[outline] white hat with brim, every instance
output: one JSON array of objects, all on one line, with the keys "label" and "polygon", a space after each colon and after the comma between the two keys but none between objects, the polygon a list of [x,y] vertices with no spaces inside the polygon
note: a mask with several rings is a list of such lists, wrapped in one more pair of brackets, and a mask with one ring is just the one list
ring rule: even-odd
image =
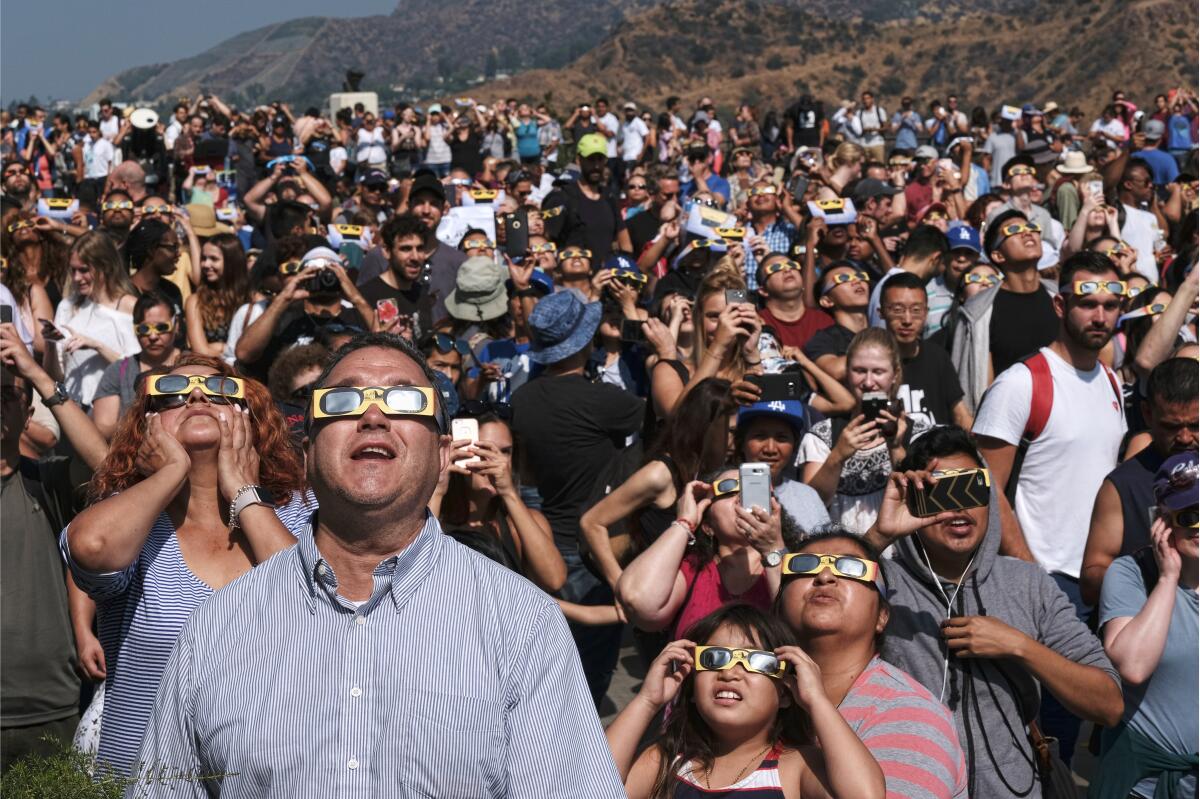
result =
[{"label": "white hat with brim", "polygon": [[158,115],[154,110],[147,108],[138,108],[131,113],[129,118],[131,125],[135,128],[143,130],[153,129],[158,123],[159,119]]},{"label": "white hat with brim", "polygon": [[1061,174],[1086,174],[1093,171],[1093,167],[1088,164],[1086,156],[1083,152],[1073,150],[1066,153],[1061,164],[1057,166],[1057,171]]}]

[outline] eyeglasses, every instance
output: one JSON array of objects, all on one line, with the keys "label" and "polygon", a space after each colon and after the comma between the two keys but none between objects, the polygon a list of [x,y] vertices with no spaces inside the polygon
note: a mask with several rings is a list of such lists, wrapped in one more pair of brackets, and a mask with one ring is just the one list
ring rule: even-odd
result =
[{"label": "eyeglasses", "polygon": [[1131,248],[1122,241],[1114,246],[1103,251],[1104,256],[1111,258],[1115,255],[1118,255],[1122,253],[1130,252]]},{"label": "eyeglasses", "polygon": [[168,333],[173,330],[173,323],[138,323],[134,328],[136,336],[143,337],[153,335],[159,335]]},{"label": "eyeglasses", "polygon": [[828,279],[828,283],[823,293],[828,293],[841,284],[857,282],[869,282],[869,274],[860,271],[854,272],[841,272],[833,275]]},{"label": "eyeglasses", "polygon": [[695,204],[714,209],[719,208],[719,203],[715,200],[703,198],[694,198],[693,201]]},{"label": "eyeglasses", "polygon": [[627,185],[627,190],[644,190],[648,187],[643,183],[631,183]]},{"label": "eyeglasses", "polygon": [[245,384],[243,379],[219,375],[183,375],[169,374],[156,376],[149,383],[147,393],[152,399],[153,406],[158,410],[163,410],[180,407],[186,404],[188,395],[198,387],[209,402],[220,405],[237,404],[245,404]]},{"label": "eyeglasses", "polygon": [[801,266],[796,262],[789,259],[777,260],[764,267],[764,275],[769,276],[786,271],[802,271]]},{"label": "eyeglasses", "polygon": [[140,210],[141,216],[164,215],[173,215],[175,212],[175,207],[172,205],[145,205]]},{"label": "eyeglasses", "polygon": [[1031,233],[1040,233],[1042,230],[1041,226],[1032,222],[1018,223],[1010,223],[1001,228],[1001,235],[1005,238],[1028,232]]},{"label": "eyeglasses", "polygon": [[11,234],[24,229],[35,228],[35,223],[30,220],[21,220],[10,224],[7,228],[8,233]]},{"label": "eyeglasses", "polygon": [[1193,507],[1176,510],[1170,510],[1164,509],[1163,515],[1173,526],[1185,528],[1195,528],[1200,527],[1200,509],[1194,505]]},{"label": "eyeglasses", "polygon": [[994,274],[972,273],[964,276],[963,281],[964,284],[985,284],[989,287],[997,286],[1002,281],[1002,277]]},{"label": "eyeglasses", "polygon": [[776,679],[781,678],[787,669],[787,663],[772,652],[760,650],[733,648],[718,646],[696,646],[694,660],[696,671],[720,671],[727,670],[740,663],[745,671],[761,674]]},{"label": "eyeglasses", "polygon": [[739,478],[726,478],[717,481],[711,484],[714,500],[727,496],[740,493],[740,482]]},{"label": "eyeglasses", "polygon": [[770,195],[778,194],[776,186],[770,185],[772,186],[762,186],[752,187],[749,191],[749,196]]},{"label": "eyeglasses", "polygon": [[1072,293],[1077,296],[1087,296],[1102,293],[1107,293],[1119,296],[1127,296],[1127,283],[1123,281],[1101,281],[1089,280],[1087,281],[1074,281]]},{"label": "eyeglasses", "polygon": [[1035,171],[1032,167],[1018,165],[1013,167],[1008,171],[1008,175],[1010,176],[1034,175]]},{"label": "eyeglasses", "polygon": [[101,204],[101,210],[105,212],[116,210],[132,210],[135,204],[131,201],[108,201]]},{"label": "eyeglasses", "polygon": [[510,404],[476,399],[461,401],[455,418],[476,418],[492,414],[505,421],[512,420],[512,408]]},{"label": "eyeglasses", "polygon": [[1165,311],[1167,307],[1167,303],[1156,303],[1134,310],[1120,316],[1117,321],[1118,326],[1128,321],[1139,318],[1150,317],[1159,315]]},{"label": "eyeglasses", "polygon": [[1137,286],[1128,286],[1126,295],[1128,299],[1132,299],[1136,297],[1145,290],[1143,287]]},{"label": "eyeglasses", "polygon": [[846,555],[834,555],[810,553],[793,553],[785,556],[782,562],[782,574],[796,576],[815,576],[827,568],[836,576],[874,585],[878,573],[878,564],[873,561],[858,557]]},{"label": "eyeglasses", "polygon": [[394,415],[436,416],[434,389],[429,387],[406,386],[364,387],[346,386],[318,389],[313,392],[311,406],[313,419],[358,417],[363,415],[373,405],[385,414]]},{"label": "eyeglasses", "polygon": [[472,353],[469,344],[465,341],[453,337],[444,333],[436,333],[433,337],[433,342],[438,351],[444,353],[448,353],[453,350],[457,352],[464,357],[468,356]]},{"label": "eyeglasses", "polygon": [[278,271],[282,275],[289,276],[299,273],[303,268],[303,264],[298,260],[290,260],[279,265]]},{"label": "eyeglasses", "polygon": [[568,247],[558,254],[559,260],[563,261],[575,258],[591,259],[592,255],[591,250],[575,247]]},{"label": "eyeglasses", "polygon": [[541,244],[537,244],[529,245],[528,250],[529,254],[554,253],[558,250],[556,244],[552,242]]},{"label": "eyeglasses", "polygon": [[949,219],[948,215],[942,212],[936,211],[928,214],[924,217],[925,221],[930,221],[947,220]]},{"label": "eyeglasses", "polygon": [[613,269],[613,275],[616,279],[629,284],[635,287],[640,287],[646,285],[648,281],[648,276],[643,273],[625,269]]},{"label": "eyeglasses", "polygon": [[495,246],[494,242],[488,239],[473,239],[468,241],[463,242],[462,246],[463,250],[480,249],[494,250]]}]

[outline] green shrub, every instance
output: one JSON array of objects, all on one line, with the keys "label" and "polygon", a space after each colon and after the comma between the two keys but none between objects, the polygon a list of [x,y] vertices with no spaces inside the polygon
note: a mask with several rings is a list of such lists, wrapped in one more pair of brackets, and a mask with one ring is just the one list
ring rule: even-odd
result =
[{"label": "green shrub", "polygon": [[[49,756],[30,756],[16,762],[0,778],[0,795],[7,799],[122,799],[130,786],[144,781],[164,782],[210,780],[218,777],[179,773],[170,769],[159,770],[144,768],[138,777],[117,776],[96,768],[97,777],[93,778],[91,757],[69,747],[65,747]],[[223,778],[237,775],[218,775]]]}]

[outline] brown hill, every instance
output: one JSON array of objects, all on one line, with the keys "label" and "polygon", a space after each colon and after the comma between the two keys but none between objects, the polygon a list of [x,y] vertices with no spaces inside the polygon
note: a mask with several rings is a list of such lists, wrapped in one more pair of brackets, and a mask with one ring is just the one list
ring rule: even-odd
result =
[{"label": "brown hill", "polygon": [[915,3],[890,0],[816,0],[803,6],[760,0],[672,0],[623,20],[605,41],[564,69],[531,71],[472,90],[475,97],[516,96],[546,98],[561,110],[602,92],[614,100],[632,99],[658,108],[669,94],[680,95],[687,103],[706,93],[727,109],[742,100],[766,100],[775,107],[805,91],[830,102],[872,87],[891,111],[904,93],[923,98],[957,92],[963,105],[1057,101],[1060,105],[1080,104],[1093,114],[1118,87],[1141,100],[1179,84],[1195,86],[1197,71],[1197,7],[1172,0],[1069,0],[1063,3],[999,2]]}]

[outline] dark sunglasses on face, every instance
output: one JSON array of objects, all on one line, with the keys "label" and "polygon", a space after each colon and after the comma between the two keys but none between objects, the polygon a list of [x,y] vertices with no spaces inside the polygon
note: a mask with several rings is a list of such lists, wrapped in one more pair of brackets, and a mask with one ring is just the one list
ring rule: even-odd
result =
[{"label": "dark sunglasses on face", "polygon": [[719,480],[711,484],[714,500],[735,494],[740,494],[740,482],[739,478],[732,477]]},{"label": "dark sunglasses on face", "polygon": [[1200,527],[1200,509],[1194,505],[1193,507],[1176,510],[1164,510],[1163,516],[1174,526],[1184,528],[1196,528]]},{"label": "dark sunglasses on face", "polygon": [[464,341],[443,333],[436,333],[433,337],[433,341],[434,345],[439,352],[448,353],[453,350],[457,352],[464,357],[468,356],[472,353],[469,344]]},{"label": "dark sunglasses on face", "polygon": [[555,253],[557,250],[556,244],[552,242],[548,242],[543,244],[535,244],[529,245],[528,251],[530,254],[551,253]]},{"label": "dark sunglasses on face", "polygon": [[795,261],[789,259],[787,260],[777,260],[764,267],[764,273],[768,276],[773,275],[780,272],[793,270],[797,271],[801,271],[801,266]]},{"label": "dark sunglasses on face", "polygon": [[34,228],[35,226],[34,222],[30,220],[20,220],[10,224],[7,228],[8,233],[11,234],[24,229]]},{"label": "dark sunglasses on face", "polygon": [[575,258],[591,259],[592,255],[591,250],[575,247],[568,247],[559,253],[559,260],[563,261]]},{"label": "dark sunglasses on face", "polygon": [[245,405],[245,382],[240,378],[217,375],[183,375],[170,374],[157,376],[149,380],[147,391],[152,406],[158,411],[181,407],[187,403],[189,395],[198,387],[209,403],[223,405],[234,404]]},{"label": "dark sunglasses on face", "polygon": [[643,183],[631,183],[627,185],[627,190],[644,190],[648,187]]},{"label": "dark sunglasses on face", "polygon": [[715,200],[704,198],[697,198],[693,200],[693,202],[702,206],[710,208],[719,208],[719,203]]},{"label": "dark sunglasses on face", "polygon": [[108,201],[101,204],[101,210],[105,212],[116,210],[132,210],[135,204],[131,201]]},{"label": "dark sunglasses on face", "polygon": [[792,553],[784,556],[782,563],[782,574],[793,576],[815,576],[826,569],[830,570],[834,575],[874,585],[878,572],[878,566],[876,562],[863,558],[845,555],[832,555],[809,553]]},{"label": "dark sunglasses on face", "polygon": [[730,669],[739,663],[746,671],[764,675],[776,679],[781,678],[787,669],[787,663],[772,652],[761,650],[712,646],[697,646],[695,649],[694,664],[697,671],[722,671]]},{"label": "dark sunglasses on face", "polygon": [[510,404],[493,402],[489,400],[474,399],[461,402],[455,418],[478,418],[486,415],[493,414],[506,422],[512,419],[512,409]]},{"label": "dark sunglasses on face", "polygon": [[136,336],[143,337],[153,335],[159,335],[168,333],[173,330],[173,323],[138,323],[134,328]]},{"label": "dark sunglasses on face", "polygon": [[993,274],[975,273],[964,276],[963,281],[966,284],[985,284],[990,287],[997,285],[1001,282],[1001,277]]},{"label": "dark sunglasses on face", "polygon": [[1040,233],[1042,229],[1040,225],[1032,222],[1022,223],[1018,222],[1005,225],[1001,230],[1001,235],[1005,238],[1028,232],[1031,233]]}]

